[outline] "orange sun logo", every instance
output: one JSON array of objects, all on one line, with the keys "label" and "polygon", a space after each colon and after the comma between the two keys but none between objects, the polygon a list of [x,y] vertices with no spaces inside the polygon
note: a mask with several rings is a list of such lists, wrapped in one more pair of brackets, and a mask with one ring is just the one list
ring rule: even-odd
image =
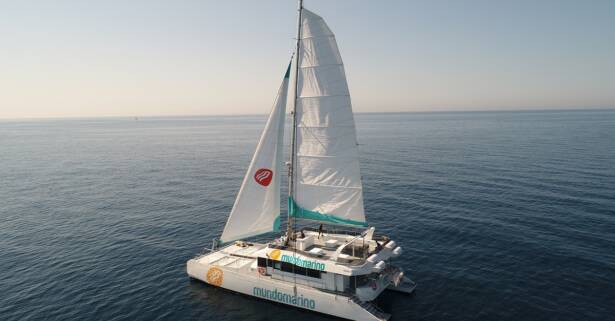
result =
[{"label": "orange sun logo", "polygon": [[208,283],[215,286],[221,286],[221,285],[223,281],[223,271],[217,267],[213,267],[208,270],[206,277],[207,283]]},{"label": "orange sun logo", "polygon": [[273,259],[274,260],[279,260],[281,252],[280,250],[276,249],[269,253],[269,258]]}]

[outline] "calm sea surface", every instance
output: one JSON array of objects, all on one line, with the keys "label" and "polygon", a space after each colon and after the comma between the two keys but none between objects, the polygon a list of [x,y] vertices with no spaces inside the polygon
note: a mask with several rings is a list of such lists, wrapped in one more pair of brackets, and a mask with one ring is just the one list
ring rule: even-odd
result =
[{"label": "calm sea surface", "polygon": [[[368,221],[402,245],[406,252],[398,262],[419,285],[414,296],[389,293],[380,298],[380,305],[397,320],[606,320],[615,318],[615,111],[358,114],[356,118]],[[188,279],[184,263],[219,236],[263,126],[265,116],[223,117],[0,121],[0,320],[326,320],[330,318],[235,294]]]}]

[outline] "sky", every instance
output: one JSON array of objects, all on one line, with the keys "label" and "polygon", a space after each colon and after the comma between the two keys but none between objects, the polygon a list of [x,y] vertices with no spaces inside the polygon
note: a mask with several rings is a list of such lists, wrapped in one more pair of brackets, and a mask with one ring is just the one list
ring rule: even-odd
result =
[{"label": "sky", "polygon": [[[296,23],[296,0],[212,1],[203,0],[93,1],[18,1],[0,0],[0,118],[198,115],[261,114],[269,112],[293,48]],[[594,108],[615,108],[615,1],[521,0],[412,1],[304,0],[305,7],[323,16],[335,34],[344,61],[355,112],[447,111]]]}]

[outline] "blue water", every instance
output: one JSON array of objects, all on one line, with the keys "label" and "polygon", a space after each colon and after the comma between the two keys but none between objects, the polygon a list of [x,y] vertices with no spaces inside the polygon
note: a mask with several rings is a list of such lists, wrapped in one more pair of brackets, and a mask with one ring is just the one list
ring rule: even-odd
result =
[{"label": "blue water", "polygon": [[[544,112],[360,114],[356,118],[365,189],[365,205],[369,221],[404,247],[404,257],[397,261],[419,285],[415,295],[385,294],[379,304],[399,320],[612,320],[615,310],[615,111],[560,111]],[[264,123],[265,116],[240,117],[220,117],[6,121],[0,123],[0,320],[290,320],[326,320],[330,318],[234,294],[188,279],[184,263],[219,236]]]}]

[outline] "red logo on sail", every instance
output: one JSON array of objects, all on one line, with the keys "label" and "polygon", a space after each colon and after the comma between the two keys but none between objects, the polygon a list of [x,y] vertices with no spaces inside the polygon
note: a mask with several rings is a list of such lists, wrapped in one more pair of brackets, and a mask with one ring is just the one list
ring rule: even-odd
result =
[{"label": "red logo on sail", "polygon": [[268,186],[271,182],[273,176],[273,172],[271,170],[264,168],[262,168],[257,170],[254,176],[255,181],[259,184],[263,186]]}]

